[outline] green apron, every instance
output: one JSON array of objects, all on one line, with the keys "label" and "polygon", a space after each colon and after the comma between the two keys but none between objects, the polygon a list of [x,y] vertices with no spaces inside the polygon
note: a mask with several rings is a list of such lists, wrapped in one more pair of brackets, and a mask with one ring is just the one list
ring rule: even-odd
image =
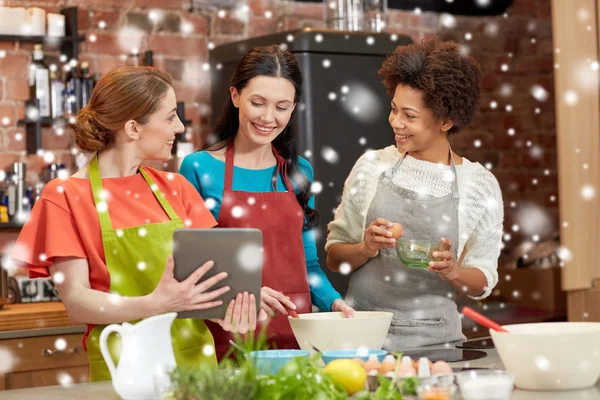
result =
[{"label": "green apron", "polygon": [[[148,295],[155,289],[163,273],[168,255],[172,254],[172,237],[174,230],[185,226],[149,175],[140,166],[139,170],[163,208],[170,218],[169,222],[147,224],[129,228],[114,230],[102,193],[103,189],[97,156],[89,162],[89,171],[90,181],[101,227],[103,245],[107,267],[110,275],[110,293],[131,297]],[[171,335],[174,352],[178,366],[188,365],[193,366],[217,366],[213,337],[203,321],[196,319],[177,319],[172,323]],[[87,351],[90,367],[90,381],[110,380],[111,376],[102,356],[99,345],[100,333],[105,326],[95,326],[89,333],[87,344]],[[111,334],[108,341],[108,346],[116,366],[120,353],[120,336]],[[132,207],[131,212],[137,211]]]}]

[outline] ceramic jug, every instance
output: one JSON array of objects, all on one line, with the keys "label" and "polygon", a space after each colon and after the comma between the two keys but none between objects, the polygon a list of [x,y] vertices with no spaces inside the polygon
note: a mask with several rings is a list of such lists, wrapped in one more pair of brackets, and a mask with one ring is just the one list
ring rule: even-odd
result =
[{"label": "ceramic jug", "polygon": [[[109,325],[102,330],[99,341],[101,352],[111,374],[113,388],[122,399],[129,400],[146,400],[159,399],[159,394],[155,391],[154,380],[155,374],[164,374],[176,367],[176,363],[171,340],[171,326],[178,313],[168,313],[147,318],[135,324],[126,323]],[[114,364],[109,351],[108,338],[113,333],[118,333],[121,337],[121,351],[117,365]]]}]

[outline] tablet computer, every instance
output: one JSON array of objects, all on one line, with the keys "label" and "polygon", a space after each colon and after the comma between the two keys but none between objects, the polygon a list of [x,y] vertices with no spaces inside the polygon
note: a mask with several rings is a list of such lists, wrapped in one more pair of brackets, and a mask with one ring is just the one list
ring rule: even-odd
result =
[{"label": "tablet computer", "polygon": [[221,319],[225,317],[228,304],[238,293],[247,292],[255,295],[257,312],[260,308],[260,293],[262,282],[263,254],[263,246],[262,233],[259,229],[239,228],[221,228],[199,229],[176,229],[173,235],[174,276],[178,281],[182,281],[189,277],[194,271],[208,261],[212,260],[216,264],[200,279],[203,281],[221,272],[227,272],[229,276],[212,287],[209,291],[225,286],[230,286],[231,290],[216,299],[224,301],[222,305],[215,308],[201,310],[183,311],[178,313],[178,318]]}]

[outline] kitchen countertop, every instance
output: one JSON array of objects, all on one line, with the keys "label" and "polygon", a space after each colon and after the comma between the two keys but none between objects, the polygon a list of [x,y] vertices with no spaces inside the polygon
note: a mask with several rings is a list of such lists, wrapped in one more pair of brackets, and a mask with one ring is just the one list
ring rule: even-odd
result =
[{"label": "kitchen countertop", "polygon": [[[36,400],[40,399],[51,400],[83,399],[106,400],[119,400],[119,396],[114,391],[110,382],[95,382],[94,383],[78,384],[67,387],[57,386],[8,391],[0,391],[0,400]],[[600,400],[600,380],[595,387],[577,391],[551,392],[538,392],[531,391],[515,390],[511,400]],[[495,350],[486,350],[488,356],[482,359],[466,362],[453,363],[452,367],[476,367],[495,368],[502,369],[503,366]]]},{"label": "kitchen countertop", "polygon": [[39,303],[7,304],[0,311],[0,340],[7,339],[74,333],[85,332],[85,325],[77,324],[71,321],[65,310],[64,305],[60,302],[45,302]]}]

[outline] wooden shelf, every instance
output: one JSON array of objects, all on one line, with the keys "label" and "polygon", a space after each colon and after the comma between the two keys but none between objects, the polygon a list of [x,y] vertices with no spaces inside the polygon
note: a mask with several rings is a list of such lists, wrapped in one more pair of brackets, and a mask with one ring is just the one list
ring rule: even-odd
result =
[{"label": "wooden shelf", "polygon": [[[41,117],[43,118],[39,118],[39,122],[41,126],[53,126],[56,124],[65,126],[67,125],[71,125],[68,118],[57,118]],[[24,119],[17,121],[17,124],[36,124],[38,121],[34,120]]]},{"label": "wooden shelf", "polygon": [[0,35],[0,41],[13,41],[33,43],[59,44],[66,43],[71,43],[75,42],[78,43],[85,41],[85,36],[65,36],[61,37],[45,36],[23,35]]},{"label": "wooden shelf", "polygon": [[23,226],[23,223],[11,222],[7,223],[0,223],[0,231],[13,231],[17,232],[20,231]]},{"label": "wooden shelf", "polygon": [[41,302],[39,303],[31,303],[9,304],[5,305],[0,311],[0,327],[2,327],[2,331],[6,331],[49,328],[81,325],[72,322],[67,314],[63,303],[59,302]]}]

